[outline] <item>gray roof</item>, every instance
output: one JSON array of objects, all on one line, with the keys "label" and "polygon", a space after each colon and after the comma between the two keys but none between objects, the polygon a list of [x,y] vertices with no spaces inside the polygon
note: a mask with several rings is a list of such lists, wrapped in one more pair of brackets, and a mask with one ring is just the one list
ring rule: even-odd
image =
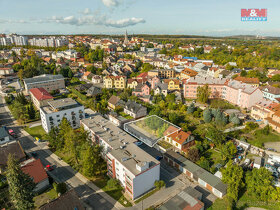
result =
[{"label": "gray roof", "polygon": [[161,90],[167,90],[168,88],[168,84],[166,83],[160,83],[156,84],[156,85],[155,89],[159,88]]},{"label": "gray roof", "polygon": [[128,100],[128,101],[125,105],[125,109],[126,109],[134,113],[136,113],[142,109],[144,108],[145,109],[147,108],[143,106],[142,105],[130,100]]},{"label": "gray roof", "polygon": [[20,142],[16,141],[9,143],[2,146],[0,146],[0,165],[6,165],[8,159],[8,155],[11,154],[13,154],[14,155],[16,159],[20,160],[26,157],[26,156],[23,149],[22,148]]},{"label": "gray roof", "polygon": [[4,138],[8,136],[8,134],[5,128],[1,127],[0,128],[0,138]]},{"label": "gray roof", "polygon": [[227,79],[223,78],[219,78],[207,77],[195,76],[197,77],[192,77],[186,82],[189,83],[205,84],[217,84],[224,85],[227,81]]},{"label": "gray roof", "polygon": [[101,89],[94,86],[93,86],[87,90],[87,95],[95,96],[96,95],[102,93]]},{"label": "gray roof", "polygon": [[[149,167],[150,168],[160,163],[156,159],[134,144],[138,140],[131,136],[108,120],[104,118],[99,114],[94,114],[91,118],[83,119],[81,122],[103,140],[108,144],[109,144],[112,149],[109,153],[113,155],[117,160],[123,164],[125,168],[135,175],[142,173],[136,169],[136,163],[150,162]],[[119,148],[124,145],[123,149]],[[123,142],[126,142],[125,147]]]},{"label": "gray roof", "polygon": [[171,159],[178,164],[190,172],[196,177],[204,181],[216,189],[226,195],[227,185],[222,182],[219,178],[202,168],[184,157],[181,155],[171,150],[169,151],[167,151],[164,155]]},{"label": "gray roof", "polygon": [[71,98],[65,98],[63,99],[62,99],[50,101],[48,103],[53,109],[57,109],[59,110],[63,108],[68,108],[73,107],[79,105],[76,101]]},{"label": "gray roof", "polygon": [[60,74],[56,75],[43,74],[45,75],[42,75],[31,78],[28,78],[24,79],[24,83],[27,84],[37,83],[50,81],[57,80],[61,80],[65,78]]}]

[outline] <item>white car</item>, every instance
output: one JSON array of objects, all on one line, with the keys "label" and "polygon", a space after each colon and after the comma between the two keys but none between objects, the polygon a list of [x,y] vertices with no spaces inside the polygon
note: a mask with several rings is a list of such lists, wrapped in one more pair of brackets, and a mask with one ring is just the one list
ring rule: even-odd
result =
[{"label": "white car", "polygon": [[251,159],[245,159],[244,163],[245,165],[249,165],[251,161],[249,160]]}]

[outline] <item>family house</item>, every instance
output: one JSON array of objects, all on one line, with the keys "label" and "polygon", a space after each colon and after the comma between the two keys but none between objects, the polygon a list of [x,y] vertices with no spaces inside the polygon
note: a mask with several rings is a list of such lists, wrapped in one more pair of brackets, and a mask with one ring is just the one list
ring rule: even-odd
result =
[{"label": "family house", "polygon": [[124,109],[124,113],[129,115],[134,118],[138,118],[143,117],[147,115],[147,108],[143,106],[142,105],[130,100],[127,100],[129,101],[125,104]]}]

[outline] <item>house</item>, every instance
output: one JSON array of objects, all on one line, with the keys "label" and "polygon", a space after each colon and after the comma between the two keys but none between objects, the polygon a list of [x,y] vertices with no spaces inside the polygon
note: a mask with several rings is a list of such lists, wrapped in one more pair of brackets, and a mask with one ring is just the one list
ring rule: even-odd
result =
[{"label": "house", "polygon": [[266,86],[260,87],[261,92],[262,90],[263,96],[263,97],[270,100],[275,102],[279,102],[280,100],[280,88],[279,88],[272,86],[268,85]]},{"label": "house", "polygon": [[122,116],[117,114],[116,112],[112,111],[108,114],[108,118],[110,122],[111,121],[115,125],[118,127],[123,128],[123,125],[128,122],[132,120],[133,119],[127,119]]},{"label": "house", "polygon": [[19,165],[21,166],[21,170],[26,174],[30,176],[33,180],[36,185],[34,192],[37,193],[42,192],[47,189],[50,185],[49,181],[48,176],[40,159],[36,159],[32,158],[20,163],[22,164]]},{"label": "house", "polygon": [[261,157],[258,156],[254,157],[254,163],[253,167],[259,169],[264,165],[264,159]]},{"label": "house", "polygon": [[124,106],[125,102],[118,97],[114,95],[112,95],[108,101],[108,109],[115,110],[119,105],[120,107]]},{"label": "house", "polygon": [[49,101],[47,106],[44,106],[40,108],[40,114],[41,118],[42,126],[47,133],[54,127],[57,127],[60,123],[63,118],[65,118],[69,121],[70,125],[74,128],[79,128],[80,126],[80,120],[84,118],[85,116],[84,111],[84,107],[85,106],[81,105],[71,98],[65,98],[63,99]]},{"label": "house", "polygon": [[40,109],[40,107],[45,106],[49,103],[48,102],[53,100],[54,99],[52,95],[47,92],[44,88],[32,88],[31,90],[30,88],[30,93],[31,99],[34,105],[37,109]]},{"label": "house", "polygon": [[154,95],[164,94],[162,95],[167,96],[168,92],[168,84],[164,83],[158,83],[154,89]]},{"label": "house", "polygon": [[151,88],[149,83],[147,82],[143,84],[138,84],[135,89],[132,93],[132,95],[139,96],[137,97],[145,96],[149,96],[150,94]]},{"label": "house", "polygon": [[44,74],[45,75],[35,76],[37,77],[23,79],[26,92],[29,93],[29,90],[33,88],[43,88],[47,91],[49,92],[53,90],[65,89],[65,84],[64,77],[60,74],[56,75]]},{"label": "house", "polygon": [[252,105],[251,112],[251,117],[259,121],[263,121],[270,116],[280,107],[279,104],[269,100],[265,99],[257,103],[253,106]]},{"label": "house", "polygon": [[217,67],[210,67],[212,68],[208,68],[207,73],[207,75],[213,77],[218,78],[220,73],[221,72],[224,70]]},{"label": "house", "polygon": [[4,144],[10,141],[10,137],[8,133],[4,127],[0,127],[0,145]]},{"label": "house", "polygon": [[234,80],[244,83],[252,85],[256,87],[259,87],[259,79],[257,78],[250,78],[238,76],[239,77],[234,78]]},{"label": "house", "polygon": [[92,78],[92,82],[93,84],[97,84],[102,83],[103,80],[101,76],[99,75],[93,75]]},{"label": "house", "polygon": [[174,69],[160,69],[159,68],[158,73],[159,78],[163,79],[174,78],[176,73]]},{"label": "house", "polygon": [[2,67],[1,69],[0,67],[0,77],[9,75],[14,73],[14,72],[13,68]]},{"label": "house", "polygon": [[189,79],[191,77],[195,77],[198,73],[194,70],[189,68],[185,68],[185,69],[181,71],[180,75],[180,79]]},{"label": "house", "polygon": [[104,88],[106,88],[110,89],[114,87],[114,77],[112,76],[108,76],[110,75],[106,76],[103,78],[103,82]]},{"label": "house", "polygon": [[180,90],[180,81],[177,79],[165,79],[164,82],[165,83],[168,85],[168,90],[172,91],[175,90]]},{"label": "house", "polygon": [[99,114],[94,114],[91,118],[83,119],[81,122],[85,130],[89,131],[89,135],[92,141],[102,146],[103,150],[103,156],[107,163],[108,176],[118,180],[123,188],[126,194],[133,200],[148,192],[154,188],[154,182],[160,179],[160,162],[136,145],[137,139],[128,134],[108,120],[104,118]]},{"label": "house", "polygon": [[191,132],[185,132],[181,130],[178,130],[170,134],[164,133],[164,140],[171,144],[175,149],[175,151],[186,152],[190,149],[189,148],[195,144],[194,138],[191,134]]},{"label": "house", "polygon": [[102,93],[102,90],[100,88],[94,86],[90,87],[87,91],[87,96],[88,96],[92,97],[97,96],[97,95]]},{"label": "house", "polygon": [[87,83],[83,84],[81,84],[75,87],[76,90],[80,92],[85,92],[93,86],[93,84]]},{"label": "house", "polygon": [[129,101],[125,104],[124,109],[124,113],[129,115],[134,118],[139,118],[147,115],[147,108],[143,106],[142,105],[130,100],[127,100]]},{"label": "house", "polygon": [[170,150],[163,154],[163,159],[173,167],[174,167],[184,174],[188,177],[195,181],[201,186],[205,188],[215,195],[216,196],[222,199],[225,194],[226,196],[227,189],[227,185],[222,182],[219,178],[209,172],[192,162],[181,155],[171,150]]},{"label": "house", "polygon": [[280,133],[280,111],[278,108],[277,111],[276,111],[270,115],[270,116],[266,118],[266,122],[271,128],[272,126],[272,129],[279,133]]},{"label": "house", "polygon": [[168,201],[161,206],[160,205],[159,210],[171,210],[169,209],[176,210],[182,209],[187,210],[204,210],[204,204],[202,201],[202,193],[195,189],[189,186],[188,186],[180,192],[173,197],[168,200]]},{"label": "house", "polygon": [[82,78],[85,80],[91,80],[93,76],[93,74],[91,72],[87,71],[83,74]]},{"label": "house", "polygon": [[137,79],[128,79],[127,82],[127,88],[134,89],[135,89],[138,84],[138,83]]},{"label": "house", "polygon": [[62,208],[66,210],[85,210],[85,206],[84,208],[82,201],[79,198],[77,194],[73,188],[71,189],[56,199],[49,202],[43,205],[38,209],[43,210],[61,210]]},{"label": "house", "polygon": [[7,144],[0,145],[0,173],[2,173],[6,167],[7,166],[8,156],[10,154],[14,155],[15,158],[20,162],[24,161],[26,159],[26,155],[19,141],[12,141],[14,142],[5,143]]},{"label": "house", "polygon": [[154,89],[155,88],[157,84],[161,82],[159,77],[157,76],[152,77],[150,80],[149,78],[149,82],[151,85],[151,89]]},{"label": "house", "polygon": [[126,88],[126,76],[106,76],[106,78],[105,76],[103,80],[104,82],[104,88],[111,88],[122,89]]}]

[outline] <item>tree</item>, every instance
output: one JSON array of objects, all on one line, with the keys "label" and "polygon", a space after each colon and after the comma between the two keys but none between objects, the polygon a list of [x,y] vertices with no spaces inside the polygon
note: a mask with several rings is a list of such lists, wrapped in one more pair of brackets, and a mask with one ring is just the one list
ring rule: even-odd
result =
[{"label": "tree", "polygon": [[148,63],[144,63],[141,68],[141,72],[147,72],[153,69],[154,67],[154,66]]},{"label": "tree", "polygon": [[119,184],[117,179],[112,179],[112,178],[107,181],[107,186],[110,190],[114,190],[119,188]]},{"label": "tree", "polygon": [[174,112],[173,112],[169,114],[169,118],[170,122],[172,122],[174,124],[178,124],[179,123],[181,118],[180,117],[179,115]]},{"label": "tree", "polygon": [[197,89],[197,100],[202,103],[207,103],[210,95],[211,93],[210,89],[209,88],[208,84],[207,84],[203,86],[199,86]]},{"label": "tree", "polygon": [[272,181],[274,180],[272,173],[265,168],[263,167],[262,167],[259,169],[254,168],[252,171],[248,171],[246,175],[246,179],[247,191],[248,194],[262,201],[267,201],[271,199],[271,193],[274,190]]},{"label": "tree", "polygon": [[191,147],[188,152],[187,154],[187,158],[193,162],[195,162],[199,160],[200,158],[199,150],[195,147]]},{"label": "tree", "polygon": [[71,69],[68,71],[68,75],[66,75],[70,78],[72,78],[74,75]]},{"label": "tree", "polygon": [[240,125],[241,121],[240,120],[237,116],[234,116],[231,121],[233,123],[236,125]]},{"label": "tree", "polygon": [[205,169],[209,171],[210,169],[210,163],[205,157],[201,157],[199,161],[197,163],[198,165]]},{"label": "tree", "polygon": [[187,113],[190,114],[194,112],[195,111],[195,107],[193,103],[192,103],[188,106],[187,111]]},{"label": "tree", "polygon": [[155,180],[154,186],[158,189],[160,189],[166,186],[165,182],[162,180],[157,180],[156,182]]},{"label": "tree", "polygon": [[83,158],[83,171],[85,175],[91,177],[91,176],[95,176],[101,173],[101,170],[104,162],[101,156],[101,154],[102,148],[98,145],[94,145],[94,146],[87,144],[86,143],[87,148],[85,152],[85,154]]},{"label": "tree", "polygon": [[221,155],[223,160],[227,160],[232,158],[237,152],[236,146],[233,144],[234,143],[230,141],[226,143],[227,144],[222,145],[221,150]]},{"label": "tree", "polygon": [[215,145],[219,147],[223,144],[225,140],[225,136],[223,132],[214,127],[210,127],[207,132],[206,137],[212,141]]},{"label": "tree", "polygon": [[29,104],[27,108],[27,112],[28,112],[29,119],[35,119],[36,115],[36,112],[34,108],[33,104]]},{"label": "tree", "polygon": [[242,70],[240,74],[241,77],[246,77],[247,76],[247,72],[244,70]]},{"label": "tree", "polygon": [[56,193],[61,195],[65,193],[66,191],[67,193],[67,188],[66,184],[62,182],[63,183],[58,183],[58,184],[54,182],[53,185],[54,189],[56,192]]},{"label": "tree", "polygon": [[209,109],[205,109],[203,112],[203,116],[205,124],[206,123],[210,123],[212,120],[212,115],[210,110]]},{"label": "tree", "polygon": [[8,157],[7,166],[7,170],[6,175],[9,186],[9,193],[13,204],[16,209],[25,210],[33,209],[34,207],[34,203],[33,199],[34,195],[33,190],[35,188],[35,184],[30,176],[24,173],[23,172],[20,167],[17,161],[13,155],[9,154]]},{"label": "tree", "polygon": [[227,196],[231,198],[236,202],[237,201],[239,192],[242,187],[244,187],[243,178],[243,170],[240,166],[233,164],[232,160],[230,160],[227,165],[227,167],[221,169],[222,175],[222,181],[228,185],[227,192]]}]

